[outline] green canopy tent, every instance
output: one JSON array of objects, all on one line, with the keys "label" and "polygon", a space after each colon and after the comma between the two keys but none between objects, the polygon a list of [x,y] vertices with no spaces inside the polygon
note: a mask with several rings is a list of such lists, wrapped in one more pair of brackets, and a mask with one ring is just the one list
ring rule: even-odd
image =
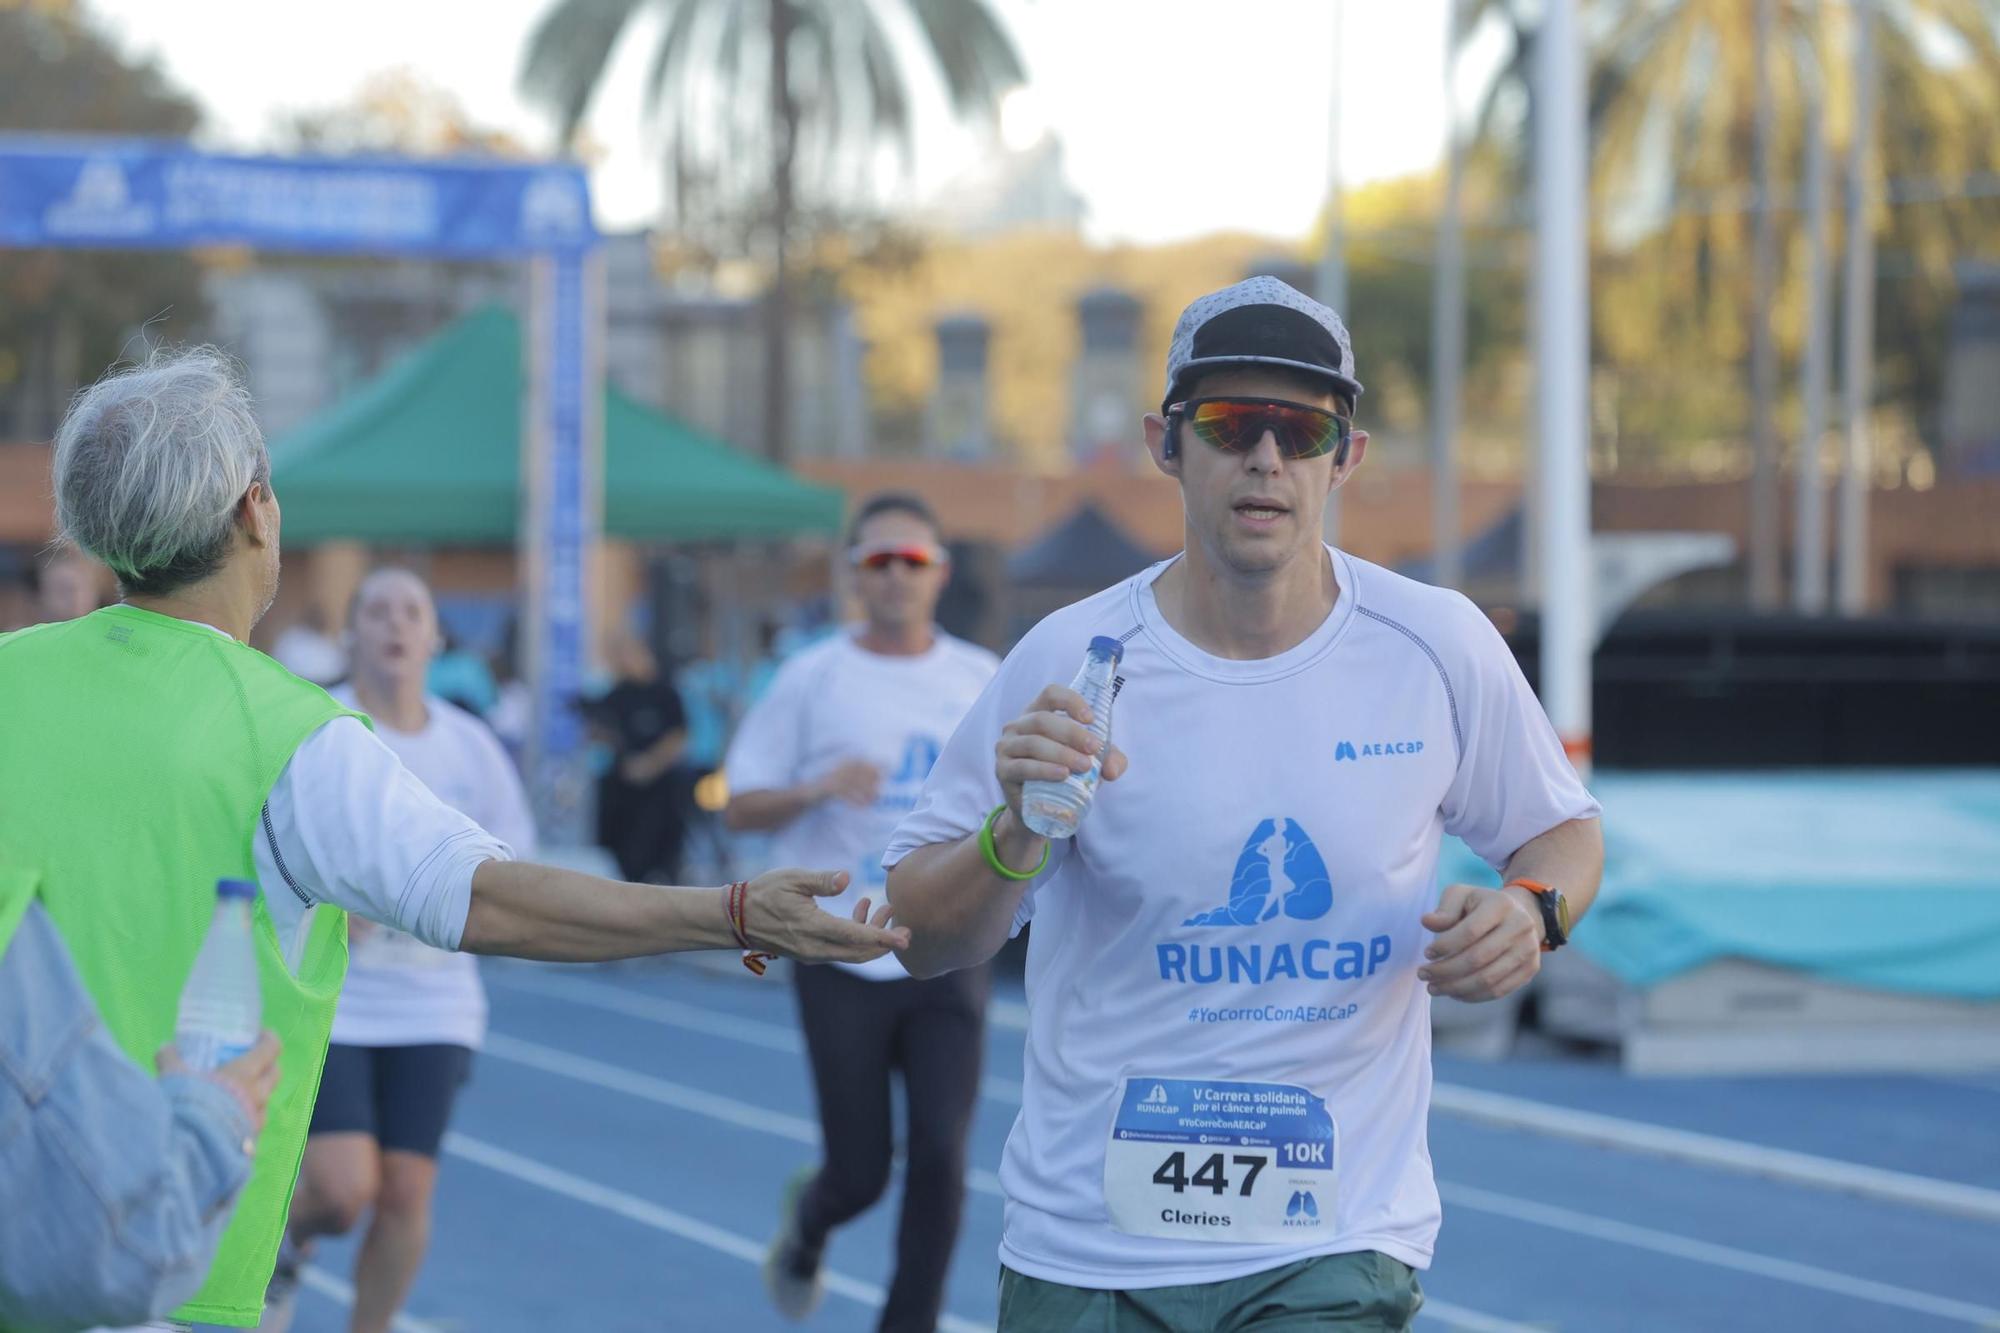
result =
[{"label": "green canopy tent", "polygon": [[[325,413],[272,443],[272,467],[288,546],[343,539],[396,544],[512,546],[521,522],[522,358],[518,320],[503,308],[484,308],[458,320]],[[838,531],[844,503],[840,490],[806,482],[650,409],[608,386],[604,393],[604,532],[608,537],[665,542],[774,538]]]}]

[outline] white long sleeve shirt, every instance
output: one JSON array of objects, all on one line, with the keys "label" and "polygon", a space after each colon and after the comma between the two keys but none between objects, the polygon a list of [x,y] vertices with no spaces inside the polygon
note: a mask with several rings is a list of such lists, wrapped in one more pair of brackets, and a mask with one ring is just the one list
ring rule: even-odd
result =
[{"label": "white long sleeve shirt", "polygon": [[473,874],[484,861],[512,859],[509,847],[433,794],[369,728],[357,719],[342,717],[325,724],[300,744],[268,795],[254,852],[256,871],[277,936],[288,960],[296,968],[316,905],[327,902],[380,924],[395,927],[439,949],[458,950],[468,915]]}]

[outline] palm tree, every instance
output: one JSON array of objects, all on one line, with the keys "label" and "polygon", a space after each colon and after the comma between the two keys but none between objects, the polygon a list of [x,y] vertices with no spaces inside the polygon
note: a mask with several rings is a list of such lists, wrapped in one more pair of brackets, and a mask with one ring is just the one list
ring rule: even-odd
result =
[{"label": "palm tree", "polygon": [[[1850,5],[1835,0],[1605,0],[1593,13],[1589,106],[1593,136],[1593,183],[1601,236],[1635,254],[1634,237],[1648,238],[1650,268],[1666,253],[1684,260],[1640,302],[1649,370],[1706,357],[1705,371],[1736,350],[1748,327],[1753,366],[1749,402],[1767,511],[1775,505],[1772,419],[1778,387],[1767,316],[1773,306],[1788,310],[1775,267],[1791,243],[1772,244],[1773,225],[1783,218],[1787,237],[1808,230],[1796,203],[1809,122],[1843,140],[1853,128],[1824,109],[1849,104],[1843,48],[1851,42]],[[1953,286],[1951,262],[1992,232],[1992,206],[1952,196],[1949,182],[1996,169],[1990,129],[2000,104],[2000,21],[1988,0],[1876,0],[1880,84],[1879,171],[1890,181],[1944,182],[1943,198],[1877,222],[1921,280],[1882,285],[1885,346],[1939,338]],[[1536,6],[1523,0],[1469,0],[1465,37],[1496,23],[1509,41],[1476,115],[1475,141],[1522,192],[1528,178]],[[1912,346],[1887,392],[1912,403],[1934,402],[1941,347]],[[1630,351],[1634,313],[1599,306],[1599,337]],[[1759,523],[1752,563],[1768,576],[1776,563],[1777,524]],[[1674,373],[1664,399],[1685,420],[1690,412],[1689,376]],[[1759,92],[1769,95],[1765,133],[1758,133]],[[1782,289],[1796,295],[1811,278],[1800,272]],[[1940,58],[1956,62],[1957,77],[1940,78]],[[1814,316],[1829,319],[1832,302],[1821,302]]]},{"label": "palm tree", "polygon": [[[1809,68],[1814,51],[1828,51],[1821,28],[1835,24],[1852,29],[1852,7],[1818,0],[1632,0],[1606,29],[1597,53],[1602,101],[1596,146],[1601,188],[1609,197],[1630,196],[1644,177],[1666,175],[1668,224],[1694,253],[1732,257],[1748,270],[1749,292],[1731,282],[1722,298],[1750,330],[1752,450],[1751,592],[1757,605],[1776,605],[1781,557],[1775,428],[1778,379],[1772,320],[1779,284],[1778,220],[1782,211],[1800,231],[1810,222],[1798,209],[1800,161],[1809,148],[1806,119],[1817,114],[1815,79],[1843,85],[1852,73],[1833,64]],[[1881,83],[1880,168],[1889,179],[1934,177],[1952,169],[1939,147],[1987,140],[1992,100],[1977,90],[2000,77],[2000,23],[1984,0],[1878,0],[1875,27]],[[1912,229],[1920,253],[1958,254],[1956,209],[1910,209],[1895,222]],[[1982,79],[1939,79],[1939,52],[1954,49]],[[1699,320],[1704,293],[1693,292],[1684,313]],[[1751,219],[1747,248],[1741,198],[1746,195]],[[1754,185],[1744,192],[1745,163],[1754,163]]]},{"label": "palm tree", "polygon": [[[766,444],[772,456],[783,460],[791,443],[788,329],[794,251],[804,237],[839,221],[859,201],[866,202],[890,154],[907,171],[912,154],[912,104],[904,66],[884,20],[885,0],[555,0],[530,38],[520,75],[523,92],[555,113],[565,143],[573,136],[601,83],[611,56],[642,11],[658,11],[664,23],[648,77],[647,119],[663,144],[675,222],[685,237],[706,248],[742,253],[762,248],[772,267],[766,314]],[[991,117],[1005,91],[1025,80],[1021,59],[986,0],[902,0],[959,118]]]}]

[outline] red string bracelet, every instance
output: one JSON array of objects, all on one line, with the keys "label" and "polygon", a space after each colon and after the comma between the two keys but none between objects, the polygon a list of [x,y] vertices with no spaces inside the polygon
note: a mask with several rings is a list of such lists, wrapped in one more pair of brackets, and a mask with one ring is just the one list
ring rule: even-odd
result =
[{"label": "red string bracelet", "polygon": [[742,960],[746,968],[759,977],[764,976],[769,961],[775,961],[777,955],[757,950],[753,947],[747,933],[747,882],[737,881],[728,886],[725,904],[731,930],[739,946],[743,951]]}]

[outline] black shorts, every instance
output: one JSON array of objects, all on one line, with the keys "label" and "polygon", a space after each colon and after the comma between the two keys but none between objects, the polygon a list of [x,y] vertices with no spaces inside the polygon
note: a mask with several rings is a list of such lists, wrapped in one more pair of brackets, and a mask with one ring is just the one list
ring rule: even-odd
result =
[{"label": "black shorts", "polygon": [[371,1134],[383,1151],[400,1151],[436,1158],[458,1090],[469,1080],[473,1051],[463,1046],[444,1044],[375,1047],[334,1044],[329,1047],[309,1130],[312,1135],[348,1132]]}]

